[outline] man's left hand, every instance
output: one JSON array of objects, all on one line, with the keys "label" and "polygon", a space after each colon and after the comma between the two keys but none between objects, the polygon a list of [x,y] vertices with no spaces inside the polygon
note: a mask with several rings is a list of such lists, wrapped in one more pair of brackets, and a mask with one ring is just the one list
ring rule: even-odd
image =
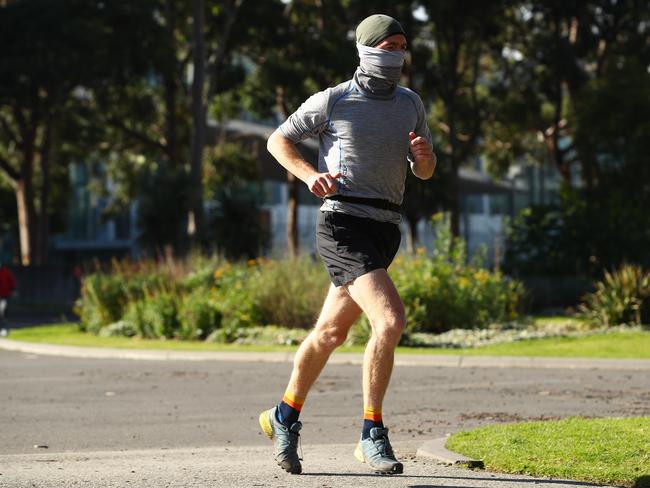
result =
[{"label": "man's left hand", "polygon": [[427,142],[425,138],[418,136],[413,132],[409,132],[409,135],[411,152],[416,163],[429,163],[433,158],[433,149],[431,145]]},{"label": "man's left hand", "polygon": [[411,164],[411,168],[414,175],[421,179],[425,180],[431,178],[435,169],[436,163],[436,158],[433,152],[432,146],[424,137],[418,136],[413,132],[409,132],[410,146],[411,153],[413,157],[413,161]]}]

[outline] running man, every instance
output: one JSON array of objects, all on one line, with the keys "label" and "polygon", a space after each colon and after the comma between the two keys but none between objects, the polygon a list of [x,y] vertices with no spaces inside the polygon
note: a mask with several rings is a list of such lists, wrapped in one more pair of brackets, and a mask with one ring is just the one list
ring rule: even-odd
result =
[{"label": "running man", "polygon": [[[344,342],[352,325],[362,312],[366,314],[373,330],[365,351],[363,369],[363,423],[361,437],[354,453],[357,459],[368,464],[373,471],[385,473],[403,473],[403,465],[395,458],[382,417],[382,404],[393,369],[394,353],[405,325],[404,307],[387,270],[399,248],[401,238],[399,206],[403,197],[408,160],[412,172],[421,179],[429,179],[433,174],[436,164],[423,104],[417,93],[398,85],[407,48],[406,34],[398,21],[386,15],[372,15],[361,22],[355,31],[360,62],[352,80],[313,95],[269,137],[268,149],[281,165],[305,183],[313,194],[324,199],[317,224],[316,237],[318,250],[332,282],[315,327],[301,345],[295,357],[292,374],[281,403],[259,415],[262,431],[275,441],[275,457],[280,467],[293,474],[302,473],[302,468],[297,450],[301,424],[298,418],[308,393],[334,349]],[[318,137],[320,142],[318,171],[305,161],[294,145],[307,137]]]}]

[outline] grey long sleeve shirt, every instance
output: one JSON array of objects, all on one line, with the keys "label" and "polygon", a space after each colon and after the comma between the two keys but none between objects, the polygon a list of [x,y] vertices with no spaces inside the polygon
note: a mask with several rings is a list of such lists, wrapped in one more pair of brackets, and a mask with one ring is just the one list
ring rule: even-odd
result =
[{"label": "grey long sleeve shirt", "polygon": [[[432,140],[426,121],[425,111],[422,101],[416,93],[399,85],[390,99],[373,97],[360,89],[353,79],[317,93],[304,102],[280,127],[284,136],[295,143],[310,137],[320,137],[318,172],[342,173],[342,177],[338,178],[338,194],[369,198],[379,198],[398,204],[402,202],[410,154],[409,131],[423,137],[431,144]],[[385,222],[400,223],[400,213],[381,209],[362,204],[330,200],[326,199],[320,210],[340,212]]]}]

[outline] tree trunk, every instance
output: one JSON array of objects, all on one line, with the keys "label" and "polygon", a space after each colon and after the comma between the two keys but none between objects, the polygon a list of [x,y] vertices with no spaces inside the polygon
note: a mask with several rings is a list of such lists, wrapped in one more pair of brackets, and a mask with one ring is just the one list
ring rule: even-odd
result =
[{"label": "tree trunk", "polygon": [[418,224],[419,220],[416,216],[415,218],[407,216],[408,231],[407,234],[407,253],[415,254],[416,249],[418,241]]},{"label": "tree trunk", "polygon": [[203,31],[204,21],[204,0],[194,0],[193,39],[194,43],[193,50],[193,59],[194,65],[193,70],[192,93],[193,133],[191,155],[190,184],[190,200],[187,232],[192,243],[196,244],[202,234],[204,217],[203,212],[202,179],[202,162],[205,139],[205,110],[204,91],[205,69],[205,48]]},{"label": "tree trunk", "polygon": [[288,200],[287,213],[287,233],[288,255],[291,259],[297,257],[299,253],[298,224],[297,220],[298,216],[298,194],[300,181],[291,173],[287,171]]},{"label": "tree trunk", "polygon": [[20,176],[16,184],[15,191],[17,200],[21,253],[21,265],[28,265],[33,264],[36,249],[38,242],[37,234],[38,230],[36,213],[34,200],[33,175],[34,152],[36,135],[36,126],[32,126],[24,132],[23,138],[24,142],[23,147],[23,159],[21,163]]},{"label": "tree trunk", "polygon": [[[166,131],[165,137],[166,141],[166,152],[171,167],[177,168],[180,164],[178,149],[176,103],[178,84],[176,76],[176,61],[170,62],[170,66],[163,75],[163,80],[165,93]],[[166,6],[167,32],[168,41],[172,47],[171,52],[177,52],[175,31],[176,29],[176,15],[174,11],[174,0],[168,0]]]},{"label": "tree trunk", "polygon": [[49,216],[48,212],[50,188],[50,172],[52,137],[52,117],[48,116],[45,121],[43,139],[41,146],[40,153],[41,184],[40,193],[40,209],[38,221],[38,240],[35,253],[33,260],[33,264],[43,264],[47,261],[49,238]]},{"label": "tree trunk", "polygon": [[[294,175],[287,171],[287,186],[288,192],[287,215],[287,236],[288,256],[291,258],[297,257],[299,253],[298,222],[298,194],[300,182]],[[289,111],[286,102],[284,87],[278,86],[276,89],[276,102],[279,110],[285,121],[289,116]]]},{"label": "tree trunk", "polygon": [[21,263],[24,267],[33,264],[33,257],[35,253],[36,241],[36,228],[34,204],[34,198],[31,176],[29,179],[23,178],[19,179],[15,186],[15,190],[18,212],[18,218],[20,242]]},{"label": "tree trunk", "polygon": [[451,232],[453,237],[456,238],[460,236],[460,202],[459,179],[459,171],[460,167],[457,134],[454,113],[455,108],[452,101],[448,106],[449,135],[450,143],[450,153],[451,173],[449,181],[450,202],[451,224]]}]

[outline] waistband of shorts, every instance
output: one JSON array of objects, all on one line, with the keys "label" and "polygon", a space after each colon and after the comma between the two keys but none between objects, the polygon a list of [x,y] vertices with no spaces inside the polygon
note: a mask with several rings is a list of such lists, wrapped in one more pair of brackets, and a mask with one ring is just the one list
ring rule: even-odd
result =
[{"label": "waistband of shorts", "polygon": [[366,205],[385,210],[389,210],[397,212],[401,211],[400,210],[400,205],[394,203],[387,200],[375,198],[358,197],[354,196],[336,194],[325,197],[327,199],[352,203],[356,203]]}]

